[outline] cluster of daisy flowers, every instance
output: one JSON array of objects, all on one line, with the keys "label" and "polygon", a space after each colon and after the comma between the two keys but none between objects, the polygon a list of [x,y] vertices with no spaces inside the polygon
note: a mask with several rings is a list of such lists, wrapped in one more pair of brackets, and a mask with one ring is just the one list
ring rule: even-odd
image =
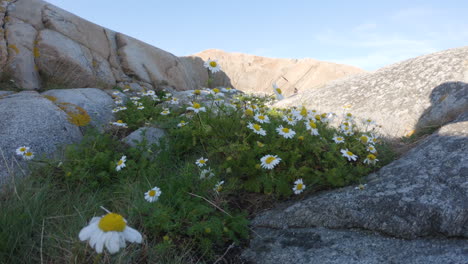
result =
[{"label": "cluster of daisy flowers", "polygon": [[30,147],[25,146],[21,146],[16,149],[16,155],[20,156],[21,157],[25,160],[32,160],[34,158],[34,154],[31,150]]}]

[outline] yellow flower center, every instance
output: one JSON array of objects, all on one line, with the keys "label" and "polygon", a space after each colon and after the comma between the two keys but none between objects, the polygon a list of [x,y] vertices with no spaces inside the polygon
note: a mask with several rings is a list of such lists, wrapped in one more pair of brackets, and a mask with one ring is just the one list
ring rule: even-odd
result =
[{"label": "yellow flower center", "polygon": [[247,109],[245,112],[245,115],[249,116],[253,116],[254,113],[253,112],[251,109]]},{"label": "yellow flower center", "polygon": [[287,133],[291,132],[290,131],[290,129],[288,128],[284,128],[283,127],[282,132]]},{"label": "yellow flower center", "polygon": [[169,236],[165,235],[163,238],[164,241],[169,241]]},{"label": "yellow flower center", "polygon": [[122,124],[124,122],[122,120],[118,120],[117,123]]},{"label": "yellow flower center", "polygon": [[346,117],[352,117],[352,114],[350,113],[345,114],[348,116]]},{"label": "yellow flower center", "polygon": [[275,160],[276,160],[276,158],[272,156],[268,157],[265,161],[268,165],[269,164]]},{"label": "yellow flower center", "polygon": [[205,228],[205,233],[209,233],[207,234],[211,233],[211,228],[207,228],[209,227]]},{"label": "yellow flower center", "polygon": [[376,158],[376,156],[372,154],[370,154],[366,157],[370,160],[375,160]]},{"label": "yellow flower center", "polygon": [[156,191],[154,190],[150,190],[148,194],[149,196],[154,197],[156,195]]},{"label": "yellow flower center", "polygon": [[360,138],[361,142],[366,143],[368,142],[368,137],[366,136],[361,136]]},{"label": "yellow flower center", "polygon": [[257,146],[261,148],[262,147],[264,147],[264,144],[260,142],[257,141]]},{"label": "yellow flower center", "polygon": [[257,124],[254,124],[253,126],[256,131],[259,131],[261,128],[261,126]]},{"label": "yellow flower center", "polygon": [[300,115],[305,116],[303,117],[307,116],[307,109],[304,107],[303,107],[300,113]]},{"label": "yellow flower center", "polygon": [[259,118],[257,119],[264,120],[265,118],[265,117],[261,115],[257,117]]},{"label": "yellow flower center", "polygon": [[328,115],[326,113],[322,113],[321,116],[323,118],[324,118]]},{"label": "yellow flower center", "polygon": [[200,162],[198,163],[205,164],[205,160],[202,159],[198,161]]},{"label": "yellow flower center", "polygon": [[119,166],[123,164],[123,160],[119,160],[117,164]]},{"label": "yellow flower center", "polygon": [[338,141],[342,141],[344,139],[342,137],[338,137],[337,139]]},{"label": "yellow flower center", "polygon": [[201,105],[197,103],[193,103],[193,108],[198,109],[202,106]]},{"label": "yellow flower center", "polygon": [[25,156],[31,157],[33,154],[32,152],[27,152],[26,151]]},{"label": "yellow flower center", "polygon": [[346,126],[349,126],[349,123],[347,122],[342,123]]},{"label": "yellow flower center", "polygon": [[216,88],[215,89],[214,87],[213,92],[218,93],[220,92],[220,90]]},{"label": "yellow flower center", "polygon": [[201,94],[201,90],[195,90],[193,93],[196,95],[200,95]]},{"label": "yellow flower center", "polygon": [[347,150],[347,155],[352,156],[354,155],[352,152],[348,151]]},{"label": "yellow flower center", "polygon": [[26,148],[25,147],[21,147],[19,150],[22,152],[25,152],[26,150]]},{"label": "yellow flower center", "polygon": [[300,140],[304,140],[304,136],[299,136],[298,139]]},{"label": "yellow flower center", "polygon": [[182,121],[179,123],[184,124],[185,124],[185,121]]},{"label": "yellow flower center", "polygon": [[217,65],[218,64],[214,61],[212,61],[208,64],[212,67],[216,67]]},{"label": "yellow flower center", "polygon": [[310,127],[316,129],[317,127],[315,123],[311,121],[312,122],[309,122]]},{"label": "yellow flower center", "polygon": [[371,119],[367,119],[367,122],[370,123],[373,121]]},{"label": "yellow flower center", "polygon": [[279,88],[276,89],[277,93],[281,95],[282,93],[281,89]]},{"label": "yellow flower center", "polygon": [[303,188],[303,184],[302,183],[298,183],[296,187],[297,190],[302,190]]},{"label": "yellow flower center", "polygon": [[218,186],[217,186],[216,190],[217,192],[221,192],[222,190],[222,186],[220,185]]},{"label": "yellow flower center", "polygon": [[286,119],[291,122],[293,121],[293,118],[289,117]]},{"label": "yellow flower center", "polygon": [[315,115],[316,120],[320,120],[319,121],[321,120],[321,116],[319,115]]},{"label": "yellow flower center", "polygon": [[123,217],[121,215],[113,213],[108,213],[108,214],[101,218],[98,224],[98,226],[101,230],[105,232],[114,231],[122,232],[126,227],[126,224]]}]

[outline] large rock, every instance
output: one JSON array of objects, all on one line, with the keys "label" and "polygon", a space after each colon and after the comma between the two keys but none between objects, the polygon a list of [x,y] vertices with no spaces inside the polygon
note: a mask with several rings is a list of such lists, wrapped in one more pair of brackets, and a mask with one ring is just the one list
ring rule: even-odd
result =
[{"label": "large rock", "polygon": [[467,263],[468,255],[467,246],[467,240],[453,239],[426,239],[406,240],[387,237],[371,232],[359,230],[332,230],[324,228],[296,228],[284,230],[277,230],[258,228],[250,244],[250,248],[243,252],[242,256],[250,263],[267,264],[287,263],[308,264],[427,264],[451,263],[456,264]]},{"label": "large rock", "polygon": [[217,59],[221,68],[225,75],[218,73],[214,73],[215,85],[229,86],[228,80],[235,88],[245,92],[256,93],[273,94],[272,85],[275,82],[282,90],[285,95],[292,95],[296,87],[301,92],[306,90],[313,89],[330,81],[365,71],[355,67],[310,59],[283,59],[269,58],[239,53],[230,53],[213,49],[204,51],[193,55],[204,60],[210,59]]},{"label": "large rock", "polygon": [[43,30],[39,33],[37,46],[41,55],[36,60],[39,67],[48,77],[50,79],[68,87],[87,87],[95,85],[96,81],[93,71],[93,67],[92,63],[93,59],[91,52],[88,48],[77,43],[63,35],[55,31],[49,30]]},{"label": "large rock", "polygon": [[29,24],[15,18],[11,18],[5,27],[7,32],[6,36],[8,40],[9,51],[9,62],[6,70],[10,72],[18,85],[24,89],[30,90],[39,89],[41,85],[39,75],[35,63],[35,57],[39,55],[35,49],[35,41],[37,34],[37,30]]},{"label": "large rock", "polygon": [[135,147],[139,144],[141,144],[144,140],[150,146],[154,144],[159,145],[159,141],[164,137],[165,137],[166,133],[164,130],[158,128],[150,127],[142,127],[133,132],[129,135],[123,139],[123,142],[133,147]]},{"label": "large rock", "polygon": [[110,122],[114,120],[114,115],[112,111],[114,104],[112,97],[102,90],[95,88],[80,88],[76,89],[60,89],[45,91],[42,95],[57,104],[64,103],[72,104],[83,108],[91,118],[90,125],[98,128],[102,130]]},{"label": "large rock", "polygon": [[332,82],[320,88],[303,91],[297,95],[277,103],[280,107],[296,105],[302,105],[326,112],[341,112],[343,106],[351,104],[351,112],[361,118],[373,118],[382,128],[382,132],[389,136],[400,137],[408,134],[417,129],[422,129],[429,126],[439,126],[454,118],[459,113],[468,109],[468,47],[463,47],[439,52],[407,60],[381,69],[374,73],[363,74]]},{"label": "large rock", "polygon": [[0,99],[0,137],[0,147],[5,159],[0,162],[0,184],[7,183],[9,174],[6,164],[11,168],[16,168],[16,164],[13,159],[18,159],[22,163],[21,158],[15,155],[16,148],[23,146],[29,146],[37,158],[44,154],[49,156],[53,153],[62,145],[68,144],[76,142],[82,138],[82,134],[78,128],[70,123],[66,114],[50,101],[41,96],[35,91],[13,94]]},{"label": "large rock", "polygon": [[40,0],[17,0],[13,2],[15,3],[10,4],[8,8],[8,14],[12,17],[20,20],[33,26],[36,30],[40,30],[44,28],[42,20],[42,13],[45,8],[50,3]]},{"label": "large rock", "polygon": [[468,238],[468,111],[454,122],[443,127],[436,133],[430,136],[400,159],[389,164],[376,173],[369,176],[367,186],[364,190],[357,190],[353,187],[348,187],[336,190],[320,193],[282,209],[270,211],[256,218],[253,222],[255,226],[274,228],[303,227],[356,228],[377,231],[391,236],[411,239],[416,237],[433,236],[460,237]]},{"label": "large rock", "polygon": [[134,76],[146,82],[151,83],[156,87],[162,82],[166,82],[177,90],[186,90],[196,88],[198,88],[191,78],[188,75],[181,60],[172,54],[125,35],[118,33],[116,36],[118,48],[118,53],[121,59],[121,65],[125,73],[130,76]]}]

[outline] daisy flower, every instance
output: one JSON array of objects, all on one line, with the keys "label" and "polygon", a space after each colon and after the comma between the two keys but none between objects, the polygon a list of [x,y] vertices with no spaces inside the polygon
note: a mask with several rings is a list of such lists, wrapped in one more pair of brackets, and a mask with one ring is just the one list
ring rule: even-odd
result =
[{"label": "daisy flower", "polygon": [[344,116],[345,120],[350,121],[351,121],[355,118],[354,117],[351,113],[346,113]]},{"label": "daisy flower", "polygon": [[200,95],[201,95],[201,90],[197,89],[193,91],[193,95],[197,96]]},{"label": "daisy flower", "polygon": [[217,183],[213,189],[216,193],[218,193],[222,191],[223,187],[224,181],[221,181]]},{"label": "daisy flower", "polygon": [[145,199],[149,202],[153,202],[157,201],[159,197],[162,193],[160,189],[161,188],[155,187],[145,193]]},{"label": "daisy flower", "polygon": [[111,124],[119,127],[123,127],[126,128],[127,126],[128,125],[121,120],[119,120],[115,122],[111,122]]},{"label": "daisy flower", "polygon": [[306,185],[304,184],[302,179],[299,179],[294,182],[294,187],[292,189],[296,195],[302,193],[306,187]]},{"label": "daisy flower", "polygon": [[137,107],[138,110],[142,110],[146,107],[140,105],[140,106]]},{"label": "daisy flower", "polygon": [[266,131],[258,124],[254,124],[250,122],[249,122],[247,127],[252,130],[253,130],[254,133],[264,136],[266,135]]},{"label": "daisy flower", "polygon": [[34,157],[34,153],[31,151],[29,150],[25,152],[22,157],[26,160],[32,160]]},{"label": "daisy flower", "polygon": [[353,153],[347,149],[341,149],[341,152],[344,157],[348,158],[348,161],[352,161],[350,160],[356,161],[356,160],[358,156]]},{"label": "daisy flower", "polygon": [[204,67],[208,69],[213,73],[215,73],[221,70],[221,69],[217,61],[218,60],[213,60],[209,59],[204,63]]},{"label": "daisy flower", "polygon": [[347,126],[346,126],[342,128],[342,131],[345,135],[350,136],[354,135],[354,132],[353,132],[351,127]]},{"label": "daisy flower", "polygon": [[122,158],[117,162],[116,171],[120,171],[122,168],[126,167],[126,163],[125,165],[126,160],[126,156],[122,156]]},{"label": "daisy flower", "polygon": [[378,161],[379,161],[376,157],[376,156],[372,154],[368,154],[370,155],[367,155],[367,157],[363,162],[363,163],[371,165],[373,165]]},{"label": "daisy flower", "polygon": [[222,97],[225,95],[219,90],[221,89],[215,88],[211,90],[211,93],[217,97]]},{"label": "daisy flower", "polygon": [[201,167],[205,166],[207,161],[209,160],[207,159],[206,159],[202,157],[200,158],[197,160],[196,160],[195,164],[200,167]]},{"label": "daisy flower", "polygon": [[183,127],[188,124],[186,123],[188,122],[186,122],[182,120],[183,121],[179,121],[181,122],[176,126],[178,127],[181,128],[179,127]]},{"label": "daisy flower", "polygon": [[375,149],[374,145],[370,144],[371,145],[368,145],[366,149],[371,153],[376,153],[377,150]]},{"label": "daisy flower", "polygon": [[281,124],[280,127],[276,128],[276,129],[279,134],[279,135],[283,136],[283,137],[288,139],[293,138],[295,134],[296,134],[294,130],[284,127]]},{"label": "daisy flower", "polygon": [[30,148],[25,146],[21,146],[23,147],[18,147],[16,150],[16,155],[22,156],[30,150]]},{"label": "daisy flower", "polygon": [[124,89],[123,92],[127,92],[131,90],[127,88],[128,89]]},{"label": "daisy flower", "polygon": [[311,134],[314,135],[319,135],[319,134],[316,123],[312,120],[310,120],[304,124],[306,124],[306,129],[311,131]]},{"label": "daisy flower", "polygon": [[237,90],[230,87],[225,87],[227,88],[222,88],[221,91],[225,93],[236,93],[237,91]]},{"label": "daisy flower", "polygon": [[137,101],[141,99],[140,97],[134,96],[135,97],[130,97],[130,100],[135,101]]},{"label": "daisy flower", "polygon": [[261,163],[261,167],[267,169],[272,169],[282,160],[277,155],[273,156],[274,155],[266,155],[260,159]]},{"label": "daisy flower", "polygon": [[289,125],[294,126],[297,122],[293,116],[289,115],[286,115],[282,117],[283,121],[287,122]]},{"label": "daisy flower", "polygon": [[133,243],[142,243],[142,236],[138,231],[128,226],[127,227],[127,222],[121,215],[114,213],[109,213],[101,217],[93,217],[87,226],[82,229],[79,234],[79,239],[82,241],[89,241],[89,245],[96,250],[97,253],[102,253],[105,246],[109,253],[113,254],[118,252],[122,248],[126,247],[126,241]]},{"label": "daisy flower", "polygon": [[364,144],[365,144],[369,143],[370,139],[370,138],[369,136],[364,134],[365,135],[360,136],[359,140]]},{"label": "daisy flower", "polygon": [[121,93],[118,91],[113,91],[112,94],[116,96],[117,96]]},{"label": "daisy flower", "polygon": [[119,105],[123,104],[123,100],[119,99],[118,99],[113,102],[117,105]]},{"label": "daisy flower", "polygon": [[269,118],[267,115],[260,114],[256,114],[254,117],[254,119],[258,122],[263,123],[261,124],[266,123],[270,123]]},{"label": "daisy flower", "polygon": [[263,148],[265,145],[261,142],[257,141],[256,143],[259,148]]},{"label": "daisy flower", "polygon": [[211,169],[212,168],[207,168],[209,169],[203,169],[200,174],[200,179],[209,179],[215,176]]},{"label": "daisy flower", "polygon": [[244,112],[244,116],[254,116],[254,112],[251,108],[247,108]]},{"label": "daisy flower", "polygon": [[206,108],[201,106],[199,103],[193,102],[192,105],[186,108],[187,110],[191,110],[195,112],[196,113],[202,112],[206,112]]},{"label": "daisy flower", "polygon": [[353,189],[357,190],[364,190],[367,186],[367,184],[359,184],[358,186]]},{"label": "daisy flower", "polygon": [[175,97],[172,97],[169,101],[170,104],[175,105],[179,104],[179,99]]},{"label": "daisy flower", "polygon": [[369,118],[365,119],[363,119],[362,122],[364,125],[374,125],[376,122]]},{"label": "daisy flower", "polygon": [[164,109],[160,114],[165,116],[170,114],[170,113],[169,109]]},{"label": "daisy flower", "polygon": [[272,86],[274,91],[276,95],[277,100],[281,100],[285,98],[284,97],[282,94],[282,90],[275,84],[277,83],[273,83]]},{"label": "daisy flower", "polygon": [[345,141],[345,139],[343,137],[335,135],[333,138],[333,139],[336,144],[344,143]]}]

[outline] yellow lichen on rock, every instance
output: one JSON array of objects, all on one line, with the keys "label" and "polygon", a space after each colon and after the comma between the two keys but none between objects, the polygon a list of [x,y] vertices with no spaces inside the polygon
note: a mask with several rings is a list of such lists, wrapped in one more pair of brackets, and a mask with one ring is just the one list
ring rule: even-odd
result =
[{"label": "yellow lichen on rock", "polygon": [[56,105],[65,112],[68,116],[68,121],[73,124],[77,126],[81,127],[85,126],[89,124],[91,120],[91,118],[85,109],[74,104],[68,103],[60,103]]}]

